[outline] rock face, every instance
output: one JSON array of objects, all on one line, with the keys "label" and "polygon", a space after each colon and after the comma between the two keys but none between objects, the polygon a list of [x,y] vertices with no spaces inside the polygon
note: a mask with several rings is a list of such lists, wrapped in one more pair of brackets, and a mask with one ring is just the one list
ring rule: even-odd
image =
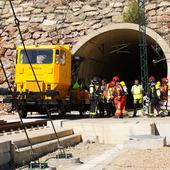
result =
[{"label": "rock face", "polygon": [[[21,31],[26,44],[55,44],[61,41],[65,43],[75,44],[82,36],[87,34],[93,30],[97,30],[102,27],[106,26],[110,23],[120,23],[124,21],[122,16],[123,12],[127,7],[127,0],[107,0],[103,1],[99,0],[84,0],[76,1],[70,0],[69,2],[64,0],[31,0],[27,1],[23,0],[12,0],[16,14],[20,22]],[[15,58],[15,49],[17,45],[21,44],[20,37],[18,31],[14,22],[13,14],[8,1],[4,0],[0,0],[0,57],[2,57],[4,63],[8,74],[11,75],[11,79],[13,78]],[[146,1],[146,10],[148,27],[155,30],[162,36],[166,39],[166,40],[170,45],[170,4],[169,0],[161,0],[156,2],[151,0]],[[3,78],[2,76],[0,83],[3,84]]]}]

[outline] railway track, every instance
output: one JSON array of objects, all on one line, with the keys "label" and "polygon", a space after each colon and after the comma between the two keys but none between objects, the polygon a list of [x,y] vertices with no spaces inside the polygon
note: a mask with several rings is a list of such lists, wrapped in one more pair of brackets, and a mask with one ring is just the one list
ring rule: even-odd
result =
[{"label": "railway track", "polygon": [[20,131],[24,129],[25,126],[27,130],[28,129],[31,129],[40,127],[44,127],[47,126],[47,120],[39,120],[31,122],[24,122],[24,123],[23,125],[20,121],[14,122],[7,122],[3,120],[0,120],[0,131],[1,135],[2,135],[7,132],[11,132]]}]

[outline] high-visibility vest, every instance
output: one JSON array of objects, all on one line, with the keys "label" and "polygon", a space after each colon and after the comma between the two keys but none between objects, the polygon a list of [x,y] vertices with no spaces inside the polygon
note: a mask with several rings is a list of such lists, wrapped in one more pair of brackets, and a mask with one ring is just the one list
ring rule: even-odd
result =
[{"label": "high-visibility vest", "polygon": [[94,84],[90,84],[89,89],[90,94],[91,94],[95,92],[95,89]]},{"label": "high-visibility vest", "polygon": [[132,92],[134,99],[139,99],[143,98],[143,87],[140,85],[136,86],[138,85],[133,85],[135,86],[132,86],[131,92]]}]

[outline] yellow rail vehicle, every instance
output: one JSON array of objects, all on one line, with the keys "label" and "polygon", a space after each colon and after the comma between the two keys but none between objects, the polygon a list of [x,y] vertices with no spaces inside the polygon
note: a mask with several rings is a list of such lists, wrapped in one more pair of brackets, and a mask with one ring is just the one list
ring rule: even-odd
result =
[{"label": "yellow rail vehicle", "polygon": [[38,83],[37,83],[34,75],[30,65],[28,59],[22,46],[17,47],[17,59],[15,77],[15,81],[16,87],[18,92],[38,92],[40,91],[38,85],[39,83],[40,88],[42,92],[51,91],[58,91],[60,95],[58,95],[59,100],[60,99],[64,98],[67,94],[68,89],[70,88],[71,76],[71,55],[69,46],[66,45],[62,47],[63,46],[55,45],[42,45],[40,46],[26,46],[27,52],[30,62],[31,63],[37,79]]},{"label": "yellow rail vehicle", "polygon": [[[29,111],[33,112],[46,113],[47,107],[49,111],[56,110],[60,113],[66,112],[66,109],[72,110],[76,105],[72,103],[76,103],[79,108],[79,112],[82,108],[82,105],[88,97],[88,93],[80,89],[76,90],[71,90],[71,74],[72,70],[71,69],[72,61],[70,49],[69,45],[41,45],[37,46],[31,45],[26,47],[26,52],[22,46],[17,46],[17,57],[15,73],[15,83],[16,87],[15,92],[17,92],[17,96],[15,101],[19,107],[22,117],[26,117]],[[74,95],[77,94],[76,96],[84,96],[78,98]],[[71,99],[75,102],[70,102]]]}]

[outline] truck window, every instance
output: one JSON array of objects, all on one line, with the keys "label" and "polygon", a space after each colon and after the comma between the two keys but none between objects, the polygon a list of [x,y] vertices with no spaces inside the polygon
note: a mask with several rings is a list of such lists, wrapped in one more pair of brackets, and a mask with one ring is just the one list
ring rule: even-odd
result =
[{"label": "truck window", "polygon": [[64,65],[66,62],[66,52],[65,51],[61,51],[61,56],[60,61],[61,59],[60,64]]},{"label": "truck window", "polygon": [[59,50],[56,50],[56,61],[55,61],[58,65],[60,63],[60,59]]},{"label": "truck window", "polygon": [[[27,50],[28,56],[30,60],[31,64],[51,64],[52,62],[52,57],[53,51],[51,50],[45,50],[47,49],[42,50],[38,49],[39,50]],[[29,64],[27,57],[24,50],[21,50],[21,64]]]}]

